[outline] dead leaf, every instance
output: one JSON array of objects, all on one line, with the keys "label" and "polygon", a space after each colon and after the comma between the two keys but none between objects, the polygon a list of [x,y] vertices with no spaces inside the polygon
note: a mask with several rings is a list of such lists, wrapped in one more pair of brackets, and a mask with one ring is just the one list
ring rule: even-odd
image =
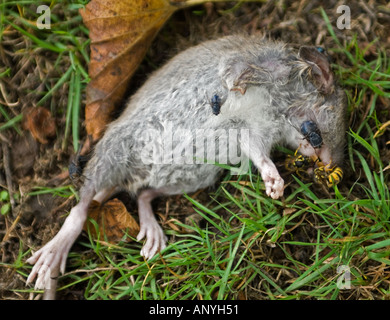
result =
[{"label": "dead leaf", "polygon": [[53,138],[56,134],[56,127],[55,120],[52,116],[50,111],[43,107],[32,107],[27,109],[24,119],[23,124],[24,129],[29,130],[34,138],[41,143],[44,144],[48,143],[48,138]]},{"label": "dead leaf", "polygon": [[38,150],[39,152],[38,143],[31,134],[25,134],[23,135],[16,135],[12,140],[12,148],[10,148],[11,157],[12,165],[12,173],[19,179],[29,179],[31,176],[31,170],[33,170],[34,164],[37,160]]},{"label": "dead leaf", "polygon": [[[122,202],[116,198],[102,204],[96,201],[92,201],[88,210],[88,216],[96,221],[99,226],[99,233],[100,235],[99,240],[104,240],[105,235],[110,243],[117,243],[122,239],[126,231],[128,235],[135,237],[139,232],[139,225],[128,211]],[[97,238],[96,230],[93,224],[88,220],[84,226],[85,231],[89,229],[93,236]],[[126,239],[129,241],[132,239],[128,238]]]},{"label": "dead leaf", "polygon": [[[174,12],[178,9],[207,2],[203,0],[147,0],[133,1],[123,0],[119,1],[101,0],[91,0],[80,12],[84,22],[90,32],[91,47],[89,73],[91,80],[87,86],[86,91],[85,126],[88,135],[94,143],[101,137],[107,125],[112,119],[113,112],[122,101],[131,78],[159,30]],[[83,155],[90,147],[90,143],[85,143],[82,153]]]},{"label": "dead leaf", "polygon": [[246,293],[243,291],[239,291],[237,296],[237,300],[248,300],[247,297]]},{"label": "dead leaf", "polygon": [[298,210],[294,208],[285,208],[283,211],[283,216],[290,215]]},{"label": "dead leaf", "polygon": [[111,120],[112,113],[122,100],[131,77],[142,60],[154,37],[165,22],[178,7],[170,5],[169,1],[161,0],[121,1],[98,0],[92,0],[80,13],[86,26],[90,29],[91,49],[89,71],[91,79],[86,89],[87,99],[85,113],[85,122],[87,134],[96,142],[101,136],[106,126]]}]

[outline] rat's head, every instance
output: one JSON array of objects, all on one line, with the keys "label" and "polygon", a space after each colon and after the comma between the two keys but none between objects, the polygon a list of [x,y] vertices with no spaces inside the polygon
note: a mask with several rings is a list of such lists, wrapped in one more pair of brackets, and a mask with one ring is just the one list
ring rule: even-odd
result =
[{"label": "rat's head", "polygon": [[290,107],[287,114],[290,123],[296,128],[297,134],[300,138],[300,152],[307,156],[317,155],[324,164],[331,163],[340,166],[343,160],[346,131],[346,101],[344,91],[335,85],[333,73],[330,68],[329,60],[326,54],[314,47],[305,47],[300,48],[298,58],[294,63],[293,80],[296,84],[297,98]]}]

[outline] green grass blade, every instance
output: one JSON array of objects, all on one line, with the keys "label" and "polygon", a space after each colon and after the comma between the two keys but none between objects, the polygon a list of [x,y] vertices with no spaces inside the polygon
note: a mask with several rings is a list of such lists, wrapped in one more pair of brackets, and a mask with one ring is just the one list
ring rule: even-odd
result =
[{"label": "green grass blade", "polygon": [[0,126],[0,131],[7,129],[11,127],[15,127],[15,124],[21,121],[23,117],[23,114],[20,114],[12,118],[8,121]]},{"label": "green grass blade", "polygon": [[[317,278],[325,271],[334,265],[339,262],[339,257],[336,257],[329,262],[328,263],[324,263],[331,255],[335,253],[332,251],[325,256],[316,263],[310,267],[299,277],[286,289],[286,293],[287,292],[293,291],[303,286],[308,285],[309,285],[311,281],[315,280]],[[324,264],[321,266],[322,262]]]},{"label": "green grass blade", "polygon": [[29,33],[22,28],[13,23],[7,19],[4,19],[6,23],[7,23],[24,35],[31,39],[34,43],[35,42],[38,47],[42,48],[59,53],[60,53],[66,50],[65,48],[60,48],[51,44],[51,43],[44,41]]},{"label": "green grass blade", "polygon": [[54,92],[67,81],[72,71],[72,69],[70,66],[67,71],[66,71],[52,88],[37,102],[37,106],[42,105],[42,103],[46,101],[47,99],[51,97]]},{"label": "green grass blade", "polygon": [[75,75],[74,88],[74,96],[72,100],[72,130],[73,144],[75,152],[77,152],[79,148],[79,126],[80,106],[81,84],[81,76],[80,71],[77,67]]}]

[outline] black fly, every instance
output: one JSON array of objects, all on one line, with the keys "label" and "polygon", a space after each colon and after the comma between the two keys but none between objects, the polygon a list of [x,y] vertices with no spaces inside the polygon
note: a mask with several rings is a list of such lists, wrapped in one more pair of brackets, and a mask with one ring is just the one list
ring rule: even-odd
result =
[{"label": "black fly", "polygon": [[316,148],[320,148],[323,142],[320,131],[318,128],[316,123],[308,120],[309,121],[304,121],[301,125],[300,129],[305,139],[307,139],[312,146],[312,147]]},{"label": "black fly", "polygon": [[77,179],[81,177],[84,168],[90,157],[91,156],[85,155],[80,155],[80,153],[82,146],[80,146],[78,151],[73,161],[72,160],[68,167],[69,175],[70,179],[75,183]]},{"label": "black fly", "polygon": [[220,97],[216,94],[214,94],[211,100],[211,105],[212,111],[214,115],[218,115],[220,113],[221,105],[221,101]]}]

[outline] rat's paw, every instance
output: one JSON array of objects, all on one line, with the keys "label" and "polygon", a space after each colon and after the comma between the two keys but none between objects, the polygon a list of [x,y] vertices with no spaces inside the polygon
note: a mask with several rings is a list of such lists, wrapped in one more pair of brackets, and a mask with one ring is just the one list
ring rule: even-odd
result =
[{"label": "rat's paw", "polygon": [[140,231],[137,237],[138,242],[139,241],[146,237],[146,241],[141,251],[141,255],[147,259],[151,259],[157,252],[163,250],[166,246],[167,238],[163,232],[162,228],[160,227],[156,220],[141,224]]},{"label": "rat's paw", "polygon": [[42,248],[36,252],[33,256],[28,259],[27,262],[34,265],[34,266],[27,280],[26,284],[31,283],[38,275],[35,286],[35,289],[50,289],[50,282],[52,274],[58,274],[58,268],[60,268],[62,273],[64,272],[65,266],[66,261],[69,250],[73,242],[67,243],[70,241],[63,240],[55,237]]},{"label": "rat's paw", "polygon": [[284,188],[284,180],[280,177],[279,177],[275,179],[270,179],[266,181],[265,182],[266,190],[266,194],[272,198],[273,199],[277,199],[283,196]]},{"label": "rat's paw", "polygon": [[277,199],[283,196],[284,188],[284,181],[280,176],[277,170],[272,168],[268,168],[270,169],[262,172],[262,177],[265,184],[266,192],[267,195],[273,199]]}]

